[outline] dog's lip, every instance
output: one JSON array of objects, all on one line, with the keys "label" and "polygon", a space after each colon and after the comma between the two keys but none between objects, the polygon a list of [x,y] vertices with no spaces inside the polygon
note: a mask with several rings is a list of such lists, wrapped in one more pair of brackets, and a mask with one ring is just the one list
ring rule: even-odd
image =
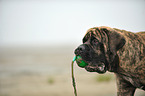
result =
[{"label": "dog's lip", "polygon": [[85,68],[88,72],[92,72],[105,73],[106,71],[106,67],[104,63],[99,63],[101,64],[96,64],[96,66],[91,66],[89,63]]}]

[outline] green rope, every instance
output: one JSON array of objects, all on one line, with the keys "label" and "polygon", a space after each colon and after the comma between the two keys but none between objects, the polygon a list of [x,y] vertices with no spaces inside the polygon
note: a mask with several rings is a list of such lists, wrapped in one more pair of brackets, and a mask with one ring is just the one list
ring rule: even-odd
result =
[{"label": "green rope", "polygon": [[75,81],[74,72],[73,67],[74,69],[73,64],[74,66],[74,62],[76,59],[76,55],[73,59],[71,66],[71,70],[72,74],[71,73],[72,77],[72,80],[74,91],[75,96],[77,96],[76,84]]}]

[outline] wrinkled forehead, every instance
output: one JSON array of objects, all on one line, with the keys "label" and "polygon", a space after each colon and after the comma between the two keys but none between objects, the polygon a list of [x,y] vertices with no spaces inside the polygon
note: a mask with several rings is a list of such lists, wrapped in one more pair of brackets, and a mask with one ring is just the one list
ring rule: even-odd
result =
[{"label": "wrinkled forehead", "polygon": [[90,28],[86,33],[83,39],[83,43],[89,40],[90,39],[91,41],[91,38],[95,38],[96,39],[100,42],[102,42],[102,39],[105,39],[103,38],[105,34],[101,28],[95,28],[97,27],[93,28]]}]

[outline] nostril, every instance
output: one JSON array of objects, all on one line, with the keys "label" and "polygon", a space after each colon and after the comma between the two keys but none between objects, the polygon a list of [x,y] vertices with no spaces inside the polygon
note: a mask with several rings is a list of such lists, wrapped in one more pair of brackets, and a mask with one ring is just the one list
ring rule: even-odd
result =
[{"label": "nostril", "polygon": [[82,53],[85,49],[85,47],[81,45],[75,50],[75,54],[78,55]]},{"label": "nostril", "polygon": [[85,49],[86,48],[82,45],[77,48],[81,51],[84,51]]},{"label": "nostril", "polygon": [[81,53],[83,52],[79,50],[81,49],[77,48],[75,51],[75,54],[78,55]]},{"label": "nostril", "polygon": [[82,48],[78,48],[79,51],[83,51],[83,49]]}]

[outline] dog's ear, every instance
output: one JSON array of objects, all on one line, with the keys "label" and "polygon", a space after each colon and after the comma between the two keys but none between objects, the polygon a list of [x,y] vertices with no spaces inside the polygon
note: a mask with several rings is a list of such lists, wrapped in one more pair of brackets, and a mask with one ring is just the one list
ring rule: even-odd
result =
[{"label": "dog's ear", "polygon": [[105,28],[102,28],[102,32],[103,30],[108,36],[108,42],[109,54],[108,52],[110,59],[110,61],[113,61],[116,55],[118,50],[120,49],[125,45],[126,41],[123,35],[122,35],[118,32],[116,32],[118,31],[112,28],[107,28],[109,27]]}]

